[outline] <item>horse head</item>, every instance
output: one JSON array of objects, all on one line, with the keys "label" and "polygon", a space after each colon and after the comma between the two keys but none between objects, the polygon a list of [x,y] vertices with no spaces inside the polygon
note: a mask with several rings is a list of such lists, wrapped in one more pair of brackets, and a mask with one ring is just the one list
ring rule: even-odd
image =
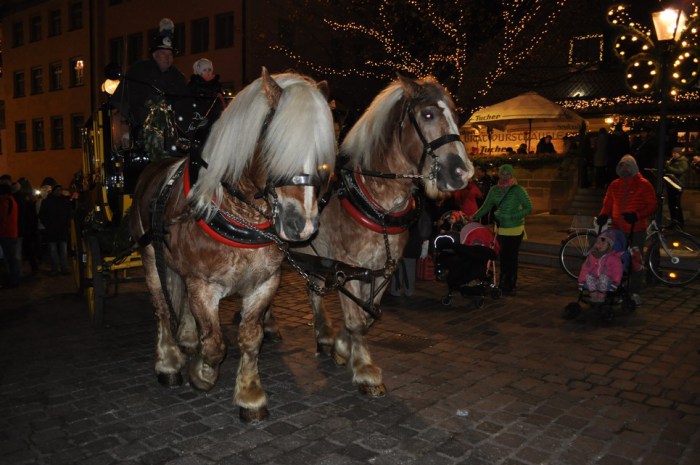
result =
[{"label": "horse head", "polygon": [[328,104],[325,83],[317,83],[306,76],[290,73],[272,75],[263,67],[262,76],[241,91],[214,125],[204,148],[203,157],[208,165],[189,195],[196,213],[210,219],[221,206],[209,200],[213,198],[222,199],[222,185],[228,186],[252,199],[265,198],[269,205],[270,215],[276,233],[282,240],[299,241],[308,239],[319,227],[317,200],[321,187],[332,171],[337,150],[331,110]]},{"label": "horse head", "polygon": [[399,75],[398,82],[403,90],[402,111],[399,135],[403,152],[413,159],[420,174],[424,176],[426,194],[430,197],[435,198],[439,191],[454,191],[464,188],[474,173],[473,163],[468,159],[465,147],[459,135],[458,120],[453,101],[443,86],[433,78],[414,80]]}]

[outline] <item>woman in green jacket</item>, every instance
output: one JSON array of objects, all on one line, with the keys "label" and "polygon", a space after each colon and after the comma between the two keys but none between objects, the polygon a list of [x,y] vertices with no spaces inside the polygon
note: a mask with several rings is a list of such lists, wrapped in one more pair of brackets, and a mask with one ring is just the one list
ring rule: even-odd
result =
[{"label": "woman in green jacket", "polygon": [[497,227],[497,236],[500,246],[500,264],[501,268],[500,281],[500,287],[504,295],[515,295],[518,269],[518,257],[520,245],[525,236],[524,217],[532,211],[532,202],[526,190],[517,183],[512,165],[504,163],[499,170],[498,183],[490,189],[482,205],[471,219],[478,220],[492,211]]}]

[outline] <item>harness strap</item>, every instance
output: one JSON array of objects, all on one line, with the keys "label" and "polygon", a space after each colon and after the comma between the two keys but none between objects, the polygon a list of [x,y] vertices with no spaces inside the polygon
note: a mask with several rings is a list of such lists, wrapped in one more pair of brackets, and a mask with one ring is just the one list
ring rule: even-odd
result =
[{"label": "harness strap", "polygon": [[[159,193],[153,200],[151,206],[151,227],[149,232],[144,236],[149,236],[150,242],[153,246],[156,267],[165,301],[170,313],[171,331],[176,332],[176,328],[177,316],[173,307],[172,300],[166,284],[167,280],[164,247],[166,244],[165,237],[168,233],[168,228],[165,219],[165,210],[173,189],[176,179],[182,175],[188,163],[182,163],[170,178],[166,179]],[[143,237],[138,241],[141,243]]]}]

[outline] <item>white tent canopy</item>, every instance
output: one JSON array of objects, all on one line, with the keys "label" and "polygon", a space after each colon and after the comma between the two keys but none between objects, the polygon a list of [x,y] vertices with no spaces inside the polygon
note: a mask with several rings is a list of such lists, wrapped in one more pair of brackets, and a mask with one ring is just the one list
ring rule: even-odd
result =
[{"label": "white tent canopy", "polygon": [[465,124],[478,127],[484,126],[488,128],[506,132],[522,131],[528,133],[527,144],[529,149],[533,128],[553,128],[573,130],[578,130],[585,121],[576,113],[557,104],[541,96],[535,92],[527,92],[514,98],[483,108],[472,115]]}]

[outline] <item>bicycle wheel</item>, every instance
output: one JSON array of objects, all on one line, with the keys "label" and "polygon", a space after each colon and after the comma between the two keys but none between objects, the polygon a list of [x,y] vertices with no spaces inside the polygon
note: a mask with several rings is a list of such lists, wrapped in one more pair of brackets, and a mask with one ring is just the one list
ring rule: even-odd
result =
[{"label": "bicycle wheel", "polygon": [[670,286],[682,286],[697,278],[700,273],[700,245],[694,237],[682,232],[669,232],[655,238],[649,247],[645,262],[654,277],[663,283]]},{"label": "bicycle wheel", "polygon": [[580,271],[588,255],[588,251],[594,243],[597,236],[594,232],[586,230],[587,231],[578,231],[573,233],[563,240],[559,253],[560,261],[560,265],[565,272],[574,279],[578,279]]}]

